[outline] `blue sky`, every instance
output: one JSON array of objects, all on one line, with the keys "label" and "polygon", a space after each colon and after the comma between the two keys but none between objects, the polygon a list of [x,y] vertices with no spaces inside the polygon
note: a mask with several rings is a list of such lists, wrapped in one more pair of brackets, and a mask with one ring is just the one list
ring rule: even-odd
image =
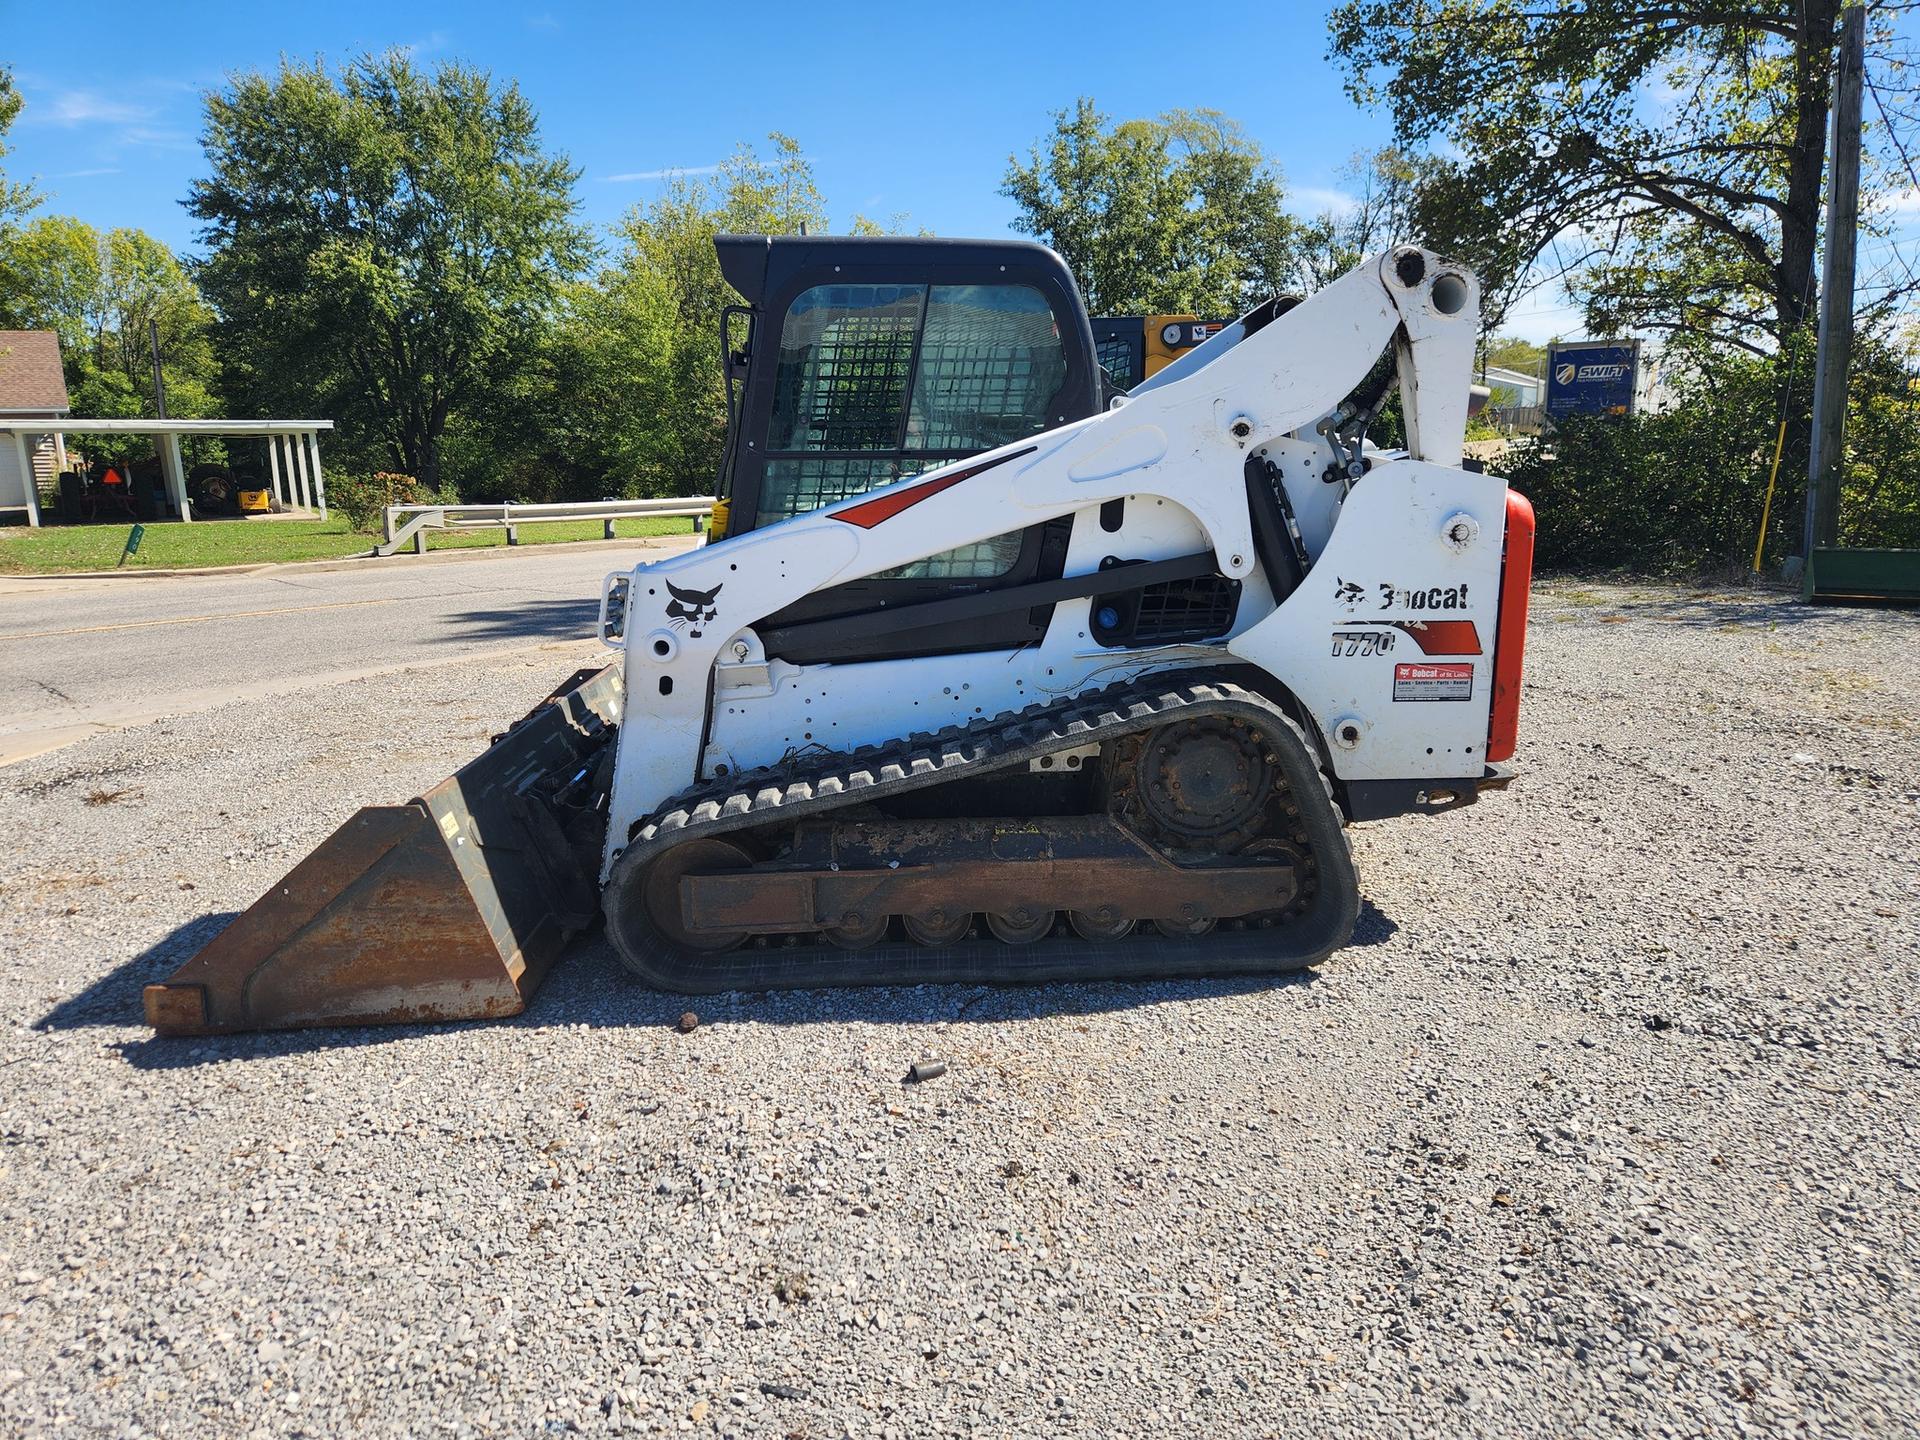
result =
[{"label": "blue sky", "polygon": [[[1307,214],[1337,203],[1350,158],[1388,138],[1386,116],[1355,107],[1326,59],[1325,4],[1208,0],[1202,25],[1193,5],[1122,1],[1092,6],[1009,5],[566,5],[553,0],[478,0],[458,7],[397,3],[85,3],[56,7],[4,0],[6,51],[28,106],[13,129],[9,174],[36,179],[51,211],[75,214],[99,226],[138,225],[180,249],[193,246],[194,223],[179,203],[202,166],[198,145],[200,96],[233,72],[274,67],[281,55],[335,61],[403,45],[424,61],[455,57],[518,80],[540,115],[546,141],[585,170],[579,189],[585,218],[602,226],[656,192],[663,172],[709,168],[739,143],[782,129],[803,143],[839,226],[859,212],[883,219],[899,213],[946,236],[1006,234],[1013,207],[996,193],[1010,153],[1025,153],[1057,110],[1085,93],[1115,116],[1146,115],[1174,106],[1213,107],[1239,119],[1279,162],[1296,208]],[[1516,330],[1572,329],[1570,317],[1539,307]]]}]

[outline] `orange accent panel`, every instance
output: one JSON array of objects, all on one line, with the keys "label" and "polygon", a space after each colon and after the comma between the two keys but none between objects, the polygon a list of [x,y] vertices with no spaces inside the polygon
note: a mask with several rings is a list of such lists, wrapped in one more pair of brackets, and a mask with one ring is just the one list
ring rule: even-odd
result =
[{"label": "orange accent panel", "polygon": [[1394,626],[1411,636],[1425,655],[1480,655],[1482,651],[1478,630],[1474,622],[1469,620],[1395,621]]},{"label": "orange accent panel", "polygon": [[963,471],[950,476],[936,478],[835,512],[833,518],[864,528],[870,529],[925,499],[969,478],[971,471]]},{"label": "orange accent panel", "polygon": [[1493,694],[1485,756],[1488,761],[1507,761],[1515,753],[1522,684],[1522,667],[1535,537],[1535,514],[1529,499],[1510,488],[1507,492],[1506,537],[1493,665]]},{"label": "orange accent panel", "polygon": [[1029,446],[970,465],[962,469],[833,512],[832,518],[870,529],[910,507],[963,481],[1007,462],[1034,453],[1038,446]]}]

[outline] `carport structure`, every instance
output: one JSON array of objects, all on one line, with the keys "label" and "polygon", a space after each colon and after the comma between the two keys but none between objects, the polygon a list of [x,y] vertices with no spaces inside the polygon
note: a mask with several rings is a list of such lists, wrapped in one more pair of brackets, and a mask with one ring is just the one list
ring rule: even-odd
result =
[{"label": "carport structure", "polygon": [[[16,447],[24,475],[31,476],[34,437],[55,435],[61,445],[71,435],[142,435],[154,438],[166,487],[181,521],[192,522],[180,437],[190,435],[267,440],[271,489],[281,504],[316,510],[321,520],[328,516],[317,434],[334,429],[333,421],[310,419],[76,419],[61,417],[57,421],[0,419],[0,443]],[[28,523],[34,527],[42,524],[36,486],[29,481],[26,488]]]}]

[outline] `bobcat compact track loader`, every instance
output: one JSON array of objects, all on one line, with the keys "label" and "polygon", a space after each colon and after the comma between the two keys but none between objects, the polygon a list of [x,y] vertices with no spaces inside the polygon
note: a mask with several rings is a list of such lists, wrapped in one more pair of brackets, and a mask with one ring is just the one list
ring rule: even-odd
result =
[{"label": "bobcat compact track loader", "polygon": [[[713,543],[606,579],[600,626],[622,663],[576,677],[472,764],[410,805],[364,810],[146,1000],[150,1024],[170,1033],[513,1014],[597,907],[624,963],[649,984],[676,991],[1278,972],[1314,964],[1349,939],[1359,904],[1345,824],[1455,807],[1504,782],[1514,746],[1533,532],[1527,501],[1461,463],[1478,307],[1474,277],[1410,246],[1369,261],[1311,297],[1262,304],[1125,395],[1103,385],[1085,308],[1058,257],[1033,244],[901,239],[721,237],[722,271],[748,303],[728,310],[723,341],[730,424]],[[1376,450],[1364,434],[1397,379],[1407,449]]]}]

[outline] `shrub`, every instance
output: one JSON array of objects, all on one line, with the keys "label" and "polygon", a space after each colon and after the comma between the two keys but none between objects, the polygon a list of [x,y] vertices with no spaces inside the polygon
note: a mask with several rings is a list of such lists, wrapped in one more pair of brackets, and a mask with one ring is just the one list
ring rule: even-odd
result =
[{"label": "shrub", "polygon": [[344,515],[353,530],[368,534],[381,533],[384,509],[393,505],[456,503],[457,497],[433,491],[411,476],[390,472],[376,472],[368,476],[337,474],[327,481],[329,505]]},{"label": "shrub", "polygon": [[[1568,419],[1552,433],[1516,446],[1505,465],[1509,482],[1533,502],[1538,518],[1536,562],[1542,570],[1590,571],[1621,568],[1651,573],[1731,567],[1751,557],[1766,477],[1757,443],[1760,426],[1741,434],[1720,416],[1680,409],[1652,415]],[[1776,496],[1776,522],[1784,499]]]},{"label": "shrub", "polygon": [[[1549,434],[1513,447],[1502,467],[1515,488],[1531,498],[1538,514],[1537,562],[1543,570],[1744,571],[1752,565],[1782,408],[1776,361],[1711,355],[1698,358],[1678,378],[1676,404],[1660,412],[1625,418],[1571,419]],[[1883,333],[1864,330],[1855,342],[1838,519],[1842,546],[1915,546],[1920,539],[1920,356]],[[1807,462],[1805,433],[1788,432],[1763,550],[1766,563],[1774,565],[1801,548]],[[1812,386],[1811,352],[1793,366],[1793,399],[1803,402]]]}]

